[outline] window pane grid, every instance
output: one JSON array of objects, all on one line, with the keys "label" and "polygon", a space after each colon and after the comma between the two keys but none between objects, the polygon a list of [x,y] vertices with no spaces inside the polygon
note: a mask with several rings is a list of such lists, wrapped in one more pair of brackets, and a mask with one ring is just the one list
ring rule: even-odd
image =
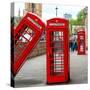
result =
[{"label": "window pane grid", "polygon": [[[50,43],[51,47],[50,47],[52,51],[52,55],[54,56],[50,57],[50,62],[52,63],[50,67],[51,69],[51,75],[60,75],[64,74],[64,49],[63,51],[64,43],[63,32],[58,31],[54,31],[56,32],[51,33],[51,42]],[[54,60],[54,61],[53,62],[53,60]]]},{"label": "window pane grid", "polygon": [[15,38],[14,41],[14,61],[16,62],[23,52],[28,44],[29,44],[29,41],[30,43],[34,35],[34,33],[31,29],[27,27],[27,29],[25,26],[25,29],[21,35],[21,32],[19,33],[18,34]]}]

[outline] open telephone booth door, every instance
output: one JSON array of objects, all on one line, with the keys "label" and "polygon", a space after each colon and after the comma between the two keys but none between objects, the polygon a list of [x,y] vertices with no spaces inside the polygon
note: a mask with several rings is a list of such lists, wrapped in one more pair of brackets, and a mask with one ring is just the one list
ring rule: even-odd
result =
[{"label": "open telephone booth door", "polygon": [[24,63],[25,63],[26,59],[26,58],[28,55],[29,54],[33,51],[32,50],[35,46],[39,40],[40,36],[41,36],[43,31],[44,31],[45,27],[45,25],[40,18],[35,15],[32,13],[27,13],[20,22],[16,28],[17,29],[12,29],[12,39],[13,37],[12,42],[13,45],[12,50],[12,54],[14,51],[14,53],[11,58],[11,64],[12,62],[11,67],[11,68],[13,76],[15,76],[18,72]]}]

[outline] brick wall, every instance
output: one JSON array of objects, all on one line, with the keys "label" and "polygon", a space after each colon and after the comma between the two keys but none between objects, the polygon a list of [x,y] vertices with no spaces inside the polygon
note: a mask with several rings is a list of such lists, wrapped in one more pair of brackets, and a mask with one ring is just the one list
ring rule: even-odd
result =
[{"label": "brick wall", "polygon": [[35,47],[33,50],[31,54],[29,54],[27,58],[29,58],[27,59],[35,57],[41,55],[42,55],[46,53],[46,42],[39,42]]},{"label": "brick wall", "polygon": [[[27,59],[29,59],[37,56],[42,55],[46,53],[46,42],[44,41],[39,41],[37,45],[36,45],[32,51],[27,57]],[[16,48],[13,50],[15,50],[14,53],[18,53],[16,54],[20,55],[20,51]],[[21,45],[19,46],[23,47],[25,44],[25,42],[23,42],[19,44]]]}]

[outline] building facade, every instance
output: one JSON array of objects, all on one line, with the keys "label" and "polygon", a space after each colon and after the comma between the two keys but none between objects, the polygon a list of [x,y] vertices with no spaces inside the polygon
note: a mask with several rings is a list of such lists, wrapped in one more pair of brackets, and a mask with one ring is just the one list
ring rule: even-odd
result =
[{"label": "building facade", "polygon": [[88,48],[88,7],[86,7],[83,9],[84,15],[85,13],[85,18],[84,22],[85,24],[85,28],[86,40],[86,48]]},{"label": "building facade", "polygon": [[34,13],[40,17],[42,17],[42,4],[38,3],[25,3],[24,16],[27,12],[31,12]]}]

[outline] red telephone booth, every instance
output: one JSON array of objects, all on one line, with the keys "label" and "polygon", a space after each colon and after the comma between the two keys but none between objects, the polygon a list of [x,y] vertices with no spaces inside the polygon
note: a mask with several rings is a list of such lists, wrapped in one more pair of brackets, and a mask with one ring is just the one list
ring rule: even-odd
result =
[{"label": "red telephone booth", "polygon": [[49,84],[54,83],[67,82],[69,79],[69,39],[68,35],[69,37],[68,28],[68,21],[64,19],[58,18],[55,18],[51,19],[47,21],[46,34],[46,50],[47,48],[46,52],[47,56],[46,54],[47,58],[47,83]]},{"label": "red telephone booth", "polygon": [[82,55],[86,53],[85,50],[85,32],[86,31],[82,30],[77,33],[78,37],[77,41],[78,45],[78,55]]},{"label": "red telephone booth", "polygon": [[41,21],[41,19],[32,13],[27,13],[25,17],[23,17],[23,18],[18,25],[14,31],[12,28],[12,35],[13,45],[11,45],[15,47],[11,47],[15,49],[12,49],[12,54],[14,51],[14,54],[12,56],[12,63],[11,61],[12,65],[11,67],[13,75],[15,76],[18,72],[26,60],[26,56],[27,57],[29,53],[31,53],[32,50],[35,46],[41,35],[45,28],[45,24]]}]

